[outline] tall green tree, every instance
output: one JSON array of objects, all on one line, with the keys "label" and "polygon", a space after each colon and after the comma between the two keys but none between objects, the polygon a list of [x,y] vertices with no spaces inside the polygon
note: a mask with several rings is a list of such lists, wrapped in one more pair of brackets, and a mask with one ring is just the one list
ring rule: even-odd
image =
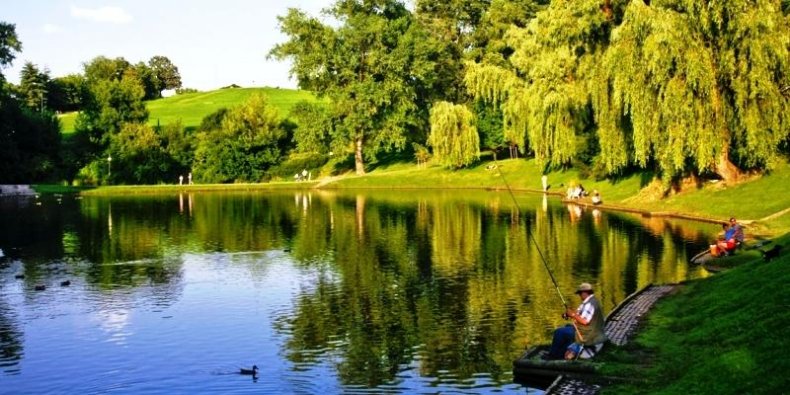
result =
[{"label": "tall green tree", "polygon": [[105,147],[109,140],[109,136],[120,131],[124,123],[141,123],[146,121],[148,117],[148,112],[143,102],[145,91],[137,74],[126,61],[121,58],[113,60],[100,57],[85,65],[85,72],[88,90],[88,98],[84,104],[84,108],[77,118],[76,129],[87,132],[95,142]]},{"label": "tall green tree", "polygon": [[132,66],[127,60],[122,57],[118,57],[113,59],[102,56],[98,56],[90,61],[83,64],[84,75],[89,85],[92,85],[98,81],[108,80],[115,81],[121,80],[127,72]]},{"label": "tall green tree", "polygon": [[169,161],[163,146],[162,138],[151,126],[139,123],[125,123],[118,132],[110,136],[110,145],[107,152],[113,158],[111,176],[114,184],[118,182],[139,184],[154,183],[164,180],[164,176],[168,169]]},{"label": "tall green tree", "polygon": [[150,100],[162,97],[161,96],[160,83],[153,69],[143,62],[139,62],[132,66],[132,68],[141,83],[144,91],[144,100]]},{"label": "tall green tree", "polygon": [[446,102],[437,102],[432,108],[430,114],[431,131],[427,143],[433,147],[434,157],[447,167],[458,168],[469,165],[478,159],[480,142],[473,113],[467,107]]},{"label": "tall green tree", "polygon": [[85,79],[81,74],[69,74],[69,75],[54,78],[50,81],[46,103],[51,110],[62,112],[77,111],[81,109],[87,93],[86,90],[87,89]]},{"label": "tall green tree", "polygon": [[594,0],[561,0],[552,3],[545,9],[537,13],[525,28],[512,27],[507,33],[506,40],[515,51],[509,59],[510,67],[487,63],[470,63],[465,79],[467,87],[475,97],[500,105],[503,113],[505,141],[524,147],[528,143],[539,163],[566,164],[577,154],[577,136],[588,130],[591,123],[590,98],[588,83],[593,72],[599,63],[608,41],[609,33],[614,26],[618,3]]},{"label": "tall green tree", "polygon": [[2,69],[9,65],[15,58],[15,53],[22,51],[22,45],[16,33],[15,26],[16,25],[4,22],[0,22],[0,83],[4,80]]},{"label": "tall green tree", "polygon": [[780,0],[737,0],[722,2],[702,0],[692,1],[665,0],[648,3],[633,1],[626,7],[622,25],[615,30],[594,92],[602,154],[610,170],[627,165],[628,149],[632,149],[634,162],[644,167],[653,160],[668,177],[690,169],[699,172],[713,171],[726,180],[736,180],[743,168],[770,168],[778,152],[779,144],[790,135],[790,95],[786,88],[790,83],[790,20],[782,13]]},{"label": "tall green tree", "polygon": [[287,138],[276,110],[268,104],[266,98],[261,95],[254,95],[243,104],[229,110],[222,116],[220,129],[201,132],[198,137],[193,168],[196,179],[202,182],[233,182],[238,181],[259,182],[265,179],[269,168],[280,161]]},{"label": "tall green tree", "polygon": [[290,117],[297,125],[294,133],[293,138],[297,151],[307,153],[326,153],[330,150],[331,138],[334,131],[331,117],[328,109],[324,104],[305,101],[301,101],[294,105],[290,112]]},{"label": "tall green tree", "polygon": [[158,97],[161,97],[161,91],[166,90],[180,88],[182,85],[182,80],[178,68],[172,63],[170,59],[164,56],[153,56],[149,61],[148,65],[152,71],[156,82],[156,87],[158,90]]},{"label": "tall green tree", "polygon": [[[14,97],[8,88],[2,70],[11,63],[22,48],[22,44],[16,34],[15,25],[0,21],[0,183],[23,183],[49,181],[56,170],[58,160],[57,156],[60,142],[59,123],[50,111],[33,111]],[[37,69],[35,74],[40,74]]]},{"label": "tall green tree", "polygon": [[329,99],[336,130],[333,139],[336,145],[353,145],[356,173],[365,173],[365,161],[375,157],[376,152],[384,149],[405,147],[409,133],[418,133],[427,127],[427,105],[439,90],[441,82],[437,77],[437,58],[443,50],[441,46],[415,24],[411,14],[402,2],[393,0],[338,0],[325,12],[336,20],[337,24],[327,24],[296,9],[290,9],[286,15],[278,17],[281,31],[289,37],[287,42],[277,45],[269,54],[275,58],[293,60],[291,73],[297,77],[301,88],[312,90]]},{"label": "tall green tree", "polygon": [[453,75],[447,79],[450,83],[445,95],[438,99],[467,104],[474,110],[484,148],[496,150],[505,145],[510,145],[513,154],[517,145],[523,147],[523,142],[512,141],[522,139],[518,136],[505,138],[501,110],[498,103],[492,103],[468,97],[464,84],[464,76],[468,73],[464,62],[468,61],[510,69],[514,68],[508,61],[514,50],[505,38],[505,33],[512,27],[524,28],[527,24],[545,4],[545,0],[493,0],[465,1],[417,0],[415,8],[416,16],[425,29],[448,45],[448,55],[441,57],[442,69]]},{"label": "tall green tree", "polygon": [[26,62],[23,67],[20,73],[20,83],[17,88],[18,94],[27,107],[35,111],[43,112],[45,106],[46,99],[49,95],[51,81],[48,69],[41,70],[36,65],[31,62]]}]

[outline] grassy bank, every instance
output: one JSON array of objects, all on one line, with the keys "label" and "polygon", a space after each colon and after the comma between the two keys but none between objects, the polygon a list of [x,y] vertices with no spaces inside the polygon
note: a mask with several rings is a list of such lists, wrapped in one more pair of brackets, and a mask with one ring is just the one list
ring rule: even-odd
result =
[{"label": "grassy bank", "polygon": [[[149,124],[154,125],[160,124],[164,125],[181,120],[183,127],[197,127],[205,116],[221,108],[239,105],[252,95],[258,93],[266,96],[282,117],[286,117],[292,106],[302,100],[317,100],[311,92],[301,90],[283,89],[263,87],[264,88],[247,88],[221,89],[212,91],[183,94],[146,102],[146,106],[149,111]],[[62,126],[61,130],[67,134],[73,132],[77,112],[63,114],[59,116]]]},{"label": "grassy bank", "polygon": [[[690,188],[678,194],[662,199],[645,195],[643,190],[652,180],[650,173],[639,173],[613,180],[600,180],[584,179],[577,170],[572,169],[548,173],[550,192],[561,194],[573,183],[581,183],[588,191],[599,190],[606,204],[657,212],[683,213],[724,220],[734,216],[746,223],[751,233],[766,236],[773,236],[790,232],[790,212],[777,215],[790,207],[790,194],[785,193],[790,182],[790,165],[784,161],[770,174],[754,178],[729,188],[722,183],[708,183],[698,188]],[[474,167],[454,171],[450,171],[437,166],[418,168],[413,164],[398,164],[379,168],[363,176],[346,176],[322,187],[329,188],[479,188],[504,189],[505,183],[500,175],[500,171],[511,188],[518,191],[541,191],[541,169],[531,160],[502,160],[497,162],[498,169],[489,168],[495,162],[484,162]]]},{"label": "grassy bank", "polygon": [[[710,393],[723,394],[757,393],[774,394],[786,392],[789,340],[787,334],[788,298],[784,289],[790,281],[790,254],[787,247],[781,256],[767,263],[758,258],[746,260],[738,267],[707,279],[691,282],[681,288],[680,292],[661,301],[648,316],[645,327],[630,345],[601,357],[607,360],[606,373],[613,376],[631,378],[634,382],[604,388],[604,393],[619,394],[645,393],[668,394]],[[790,247],[790,234],[774,240],[781,245]]]},{"label": "grassy bank", "polygon": [[145,185],[133,186],[129,185],[113,186],[104,186],[94,189],[84,190],[81,194],[87,196],[106,196],[119,195],[142,194],[177,193],[188,192],[236,192],[259,191],[289,189],[289,190],[302,189],[311,189],[318,183],[315,181],[308,182],[297,182],[247,183],[225,184],[204,184],[182,185]]},{"label": "grassy bank", "polygon": [[79,193],[93,188],[91,187],[83,187],[73,186],[54,184],[35,184],[31,186],[33,190],[40,194],[70,194]]},{"label": "grassy bank", "polygon": [[[649,185],[652,180],[650,173],[639,173],[613,180],[600,180],[584,179],[576,169],[552,171],[548,176],[550,192],[563,195],[568,186],[574,183],[582,183],[588,191],[597,190],[601,193],[605,204],[642,210],[681,213],[722,220],[735,216],[747,225],[747,236],[759,235],[764,237],[780,235],[790,231],[790,194],[786,194],[786,185],[790,185],[790,163],[781,163],[772,173],[728,187],[720,183],[709,183],[698,188],[690,188],[678,194],[662,199],[646,196],[643,189]],[[354,189],[364,188],[381,189],[506,189],[506,183],[516,192],[541,192],[541,168],[532,160],[513,159],[483,162],[474,167],[453,171],[437,166],[418,167],[412,163],[399,163],[379,167],[363,176],[348,174],[330,179],[325,179],[323,183],[308,183],[297,185],[289,181],[241,188],[268,188],[317,186],[321,188]],[[181,188],[176,186],[131,187],[130,191],[165,191],[169,188]],[[89,193],[94,194],[126,193],[126,189],[115,187],[107,188],[103,187]],[[240,188],[224,185],[213,186],[205,185],[193,186],[199,190],[226,190]]]}]

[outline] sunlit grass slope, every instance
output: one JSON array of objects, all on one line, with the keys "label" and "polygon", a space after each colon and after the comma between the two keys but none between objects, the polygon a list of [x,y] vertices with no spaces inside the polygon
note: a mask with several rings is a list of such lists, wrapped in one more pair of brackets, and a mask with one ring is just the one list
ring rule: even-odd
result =
[{"label": "sunlit grass slope", "polygon": [[[281,117],[286,117],[293,105],[302,100],[316,100],[314,95],[310,92],[301,90],[283,89],[263,87],[265,88],[245,88],[225,89],[172,96],[147,102],[146,104],[149,111],[149,124],[154,125],[159,124],[164,125],[181,120],[184,127],[197,127],[205,116],[223,107],[230,107],[240,104],[253,94],[258,93],[263,94],[268,97],[270,104],[277,108]],[[59,117],[62,125],[61,130],[65,133],[73,132],[77,112],[64,114]]]},{"label": "sunlit grass slope", "polygon": [[[648,317],[646,327],[636,338],[634,344],[616,352],[608,358],[612,365],[607,374],[619,377],[628,377],[630,381],[614,387],[605,387],[603,393],[622,394],[644,393],[657,394],[778,394],[787,392],[788,347],[790,343],[787,333],[787,293],[784,289],[790,279],[790,253],[786,252],[768,263],[757,257],[734,269],[704,280],[688,283],[681,292],[660,302]],[[790,234],[773,241],[790,249]]]}]

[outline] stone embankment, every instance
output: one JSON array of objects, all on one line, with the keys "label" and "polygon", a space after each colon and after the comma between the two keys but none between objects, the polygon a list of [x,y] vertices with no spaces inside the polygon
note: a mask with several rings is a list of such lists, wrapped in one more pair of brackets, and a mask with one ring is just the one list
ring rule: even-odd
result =
[{"label": "stone embankment", "polygon": [[28,185],[24,185],[21,184],[17,185],[0,185],[0,197],[13,196],[31,196],[36,194],[35,190],[34,190]]},{"label": "stone embankment", "polygon": [[[676,285],[663,285],[661,286],[650,286],[621,303],[619,307],[609,315],[605,329],[607,336],[612,344],[619,346],[626,344],[636,331],[642,318],[658,300],[675,289]],[[550,387],[546,390],[546,394],[597,394],[600,389],[599,385],[586,383],[582,380],[559,376]]]}]

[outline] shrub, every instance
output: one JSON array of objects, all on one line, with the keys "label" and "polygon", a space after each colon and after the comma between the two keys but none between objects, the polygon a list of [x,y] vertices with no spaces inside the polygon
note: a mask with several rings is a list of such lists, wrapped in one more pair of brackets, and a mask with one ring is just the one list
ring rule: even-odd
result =
[{"label": "shrub", "polygon": [[278,165],[271,168],[269,174],[273,177],[279,177],[288,180],[292,180],[294,175],[301,172],[306,169],[316,177],[320,169],[328,162],[329,158],[327,155],[312,153],[304,153],[302,154],[292,154],[284,161]]}]

